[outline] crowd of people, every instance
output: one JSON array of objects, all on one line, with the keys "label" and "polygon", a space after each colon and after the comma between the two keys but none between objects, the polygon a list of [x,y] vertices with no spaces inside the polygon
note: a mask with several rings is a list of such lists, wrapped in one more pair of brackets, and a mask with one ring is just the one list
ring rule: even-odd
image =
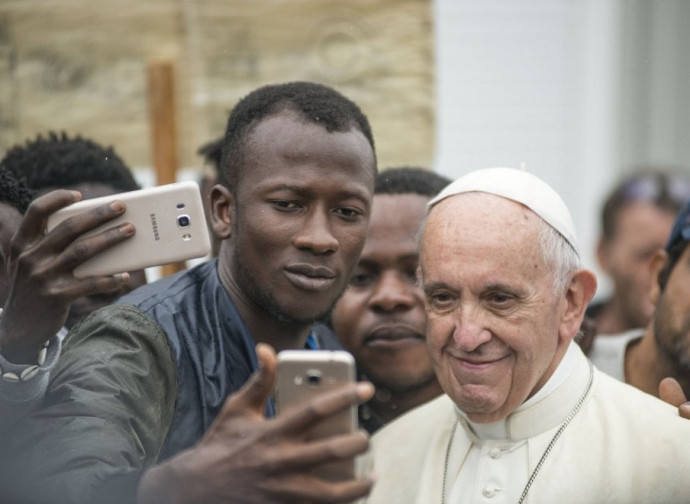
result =
[{"label": "crowd of people", "polygon": [[[604,204],[597,258],[613,284],[609,299],[593,302],[598,280],[582,263],[578,237],[568,208],[554,189],[529,172],[508,168],[480,168],[453,181],[420,166],[379,169],[370,121],[356,103],[331,87],[305,81],[257,87],[231,110],[224,135],[198,149],[209,169],[199,181],[215,246],[206,262],[148,284],[143,270],[76,279],[72,271],[93,256],[134,236],[131,223],[92,233],[127,210],[116,194],[139,188],[130,170],[115,152],[88,139],[50,132],[7,151],[0,167],[0,502],[75,504],[361,502],[677,503],[690,501],[690,455],[681,441],[690,435],[690,182],[667,171],[642,171],[618,185]],[[276,417],[273,396],[278,352],[288,349],[347,350],[355,357],[359,381],[315,397],[309,402]],[[357,406],[361,430],[315,441],[308,434],[317,425]],[[72,218],[46,233],[49,215],[77,200],[115,194],[113,202]],[[326,480],[314,471],[325,463],[355,460],[359,471],[348,479]]]}]

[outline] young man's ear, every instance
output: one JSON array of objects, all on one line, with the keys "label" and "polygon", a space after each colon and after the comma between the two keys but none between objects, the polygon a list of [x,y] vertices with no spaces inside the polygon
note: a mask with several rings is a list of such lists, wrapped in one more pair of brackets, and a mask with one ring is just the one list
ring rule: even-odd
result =
[{"label": "young man's ear", "polygon": [[661,289],[658,280],[659,274],[666,265],[668,260],[668,255],[665,250],[659,249],[654,255],[650,261],[649,265],[650,279],[650,284],[649,297],[652,303],[656,306],[658,300],[661,293]]},{"label": "young man's ear", "polygon": [[234,197],[228,188],[220,184],[215,184],[211,190],[210,196],[211,208],[211,223],[214,234],[221,240],[230,239],[235,206]]},{"label": "young man's ear", "polygon": [[561,321],[560,330],[560,336],[568,341],[572,340],[580,329],[584,315],[590,301],[596,292],[597,284],[596,276],[591,271],[584,269],[580,269],[575,272],[572,277],[566,292],[564,300],[566,307]]}]

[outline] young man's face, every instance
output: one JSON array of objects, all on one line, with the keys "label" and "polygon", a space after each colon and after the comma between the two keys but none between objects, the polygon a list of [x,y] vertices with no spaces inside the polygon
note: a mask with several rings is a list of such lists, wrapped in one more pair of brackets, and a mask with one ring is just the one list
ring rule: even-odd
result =
[{"label": "young man's face", "polygon": [[553,372],[573,335],[564,334],[561,323],[568,307],[565,295],[555,293],[552,273],[545,262],[539,239],[538,217],[525,207],[501,197],[479,193],[468,193],[443,200],[431,210],[423,236],[420,259],[426,303],[428,347],[441,387],[473,421],[484,423],[503,419],[543,386]]},{"label": "young man's face", "polygon": [[382,387],[398,394],[420,388],[436,380],[425,342],[425,319],[423,290],[417,285],[416,272],[418,264],[417,234],[424,217],[429,197],[415,194],[380,194],[374,196],[374,204],[367,240],[349,285],[331,313],[333,328],[345,348],[355,355],[358,367],[378,388]]},{"label": "young man's face", "polygon": [[344,132],[329,132],[317,124],[306,122],[293,112],[283,112],[261,121],[252,131],[244,149],[244,162],[239,175],[231,218],[231,235],[221,252],[221,276],[239,304],[255,313],[265,312],[275,319],[293,323],[311,322],[326,315],[346,285],[364,244],[369,219],[375,173],[375,162],[372,148],[362,133],[355,129]]},{"label": "young man's face", "polygon": [[662,354],[674,364],[680,374],[690,374],[690,246],[686,246],[685,250],[673,268],[665,287],[658,300],[654,318],[654,333],[657,344]]}]

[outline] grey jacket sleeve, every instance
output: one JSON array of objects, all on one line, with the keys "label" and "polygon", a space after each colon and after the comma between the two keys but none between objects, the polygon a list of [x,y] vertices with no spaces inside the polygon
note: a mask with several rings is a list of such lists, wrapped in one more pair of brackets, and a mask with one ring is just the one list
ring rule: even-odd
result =
[{"label": "grey jacket sleeve", "polygon": [[52,374],[47,392],[40,407],[18,426],[8,451],[12,454],[14,467],[13,490],[23,497],[28,493],[31,502],[57,502],[92,504],[107,502],[133,503],[139,476],[145,468],[155,463],[172,421],[177,387],[176,370],[166,336],[158,324],[133,306],[117,305],[98,310],[71,331],[64,344],[62,354]]},{"label": "grey jacket sleeve", "polygon": [[[61,342],[67,332],[64,328],[49,340],[45,355],[45,361],[34,372],[27,374],[35,366],[14,364],[6,359],[0,353],[0,373],[3,377],[0,381],[0,426],[0,437],[10,436],[10,430],[18,419],[30,413],[35,406],[40,403],[48,386],[50,372],[57,362],[61,349]],[[11,380],[6,377],[7,373],[19,379]]]}]

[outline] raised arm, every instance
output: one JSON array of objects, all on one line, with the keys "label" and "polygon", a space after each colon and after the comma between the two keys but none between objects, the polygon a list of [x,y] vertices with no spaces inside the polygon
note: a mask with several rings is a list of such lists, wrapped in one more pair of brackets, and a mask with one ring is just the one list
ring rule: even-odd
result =
[{"label": "raised arm", "polygon": [[279,418],[265,420],[263,414],[265,405],[274,384],[276,361],[274,351],[266,345],[257,345],[257,352],[262,367],[239,391],[228,398],[219,416],[197,445],[162,464],[149,469],[141,479],[138,494],[138,504],[236,503],[255,504],[296,502],[305,503],[331,503],[350,502],[368,494],[373,483],[369,477],[334,483],[310,475],[311,469],[327,462],[352,458],[368,449],[368,435],[362,431],[317,442],[306,442],[305,437],[311,426],[352,405],[368,400],[373,394],[372,384],[364,383],[321,396],[304,408],[298,408]]}]

